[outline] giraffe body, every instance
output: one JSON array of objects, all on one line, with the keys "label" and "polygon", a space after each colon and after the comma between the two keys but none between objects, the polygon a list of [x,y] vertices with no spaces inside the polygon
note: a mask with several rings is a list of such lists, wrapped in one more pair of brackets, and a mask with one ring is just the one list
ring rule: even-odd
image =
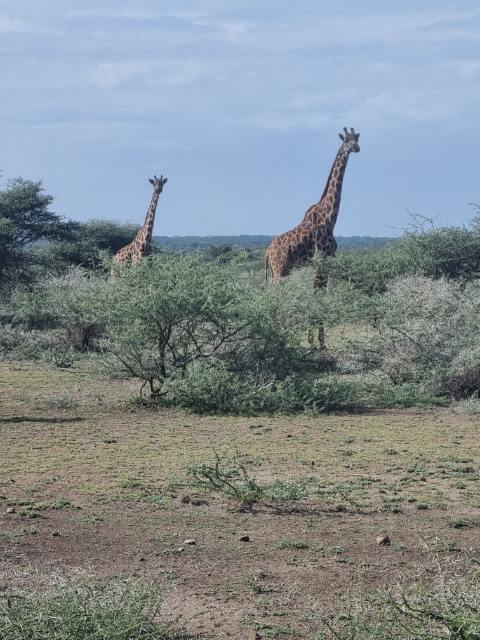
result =
[{"label": "giraffe body", "polygon": [[[342,144],[337,154],[333,164],[321,199],[307,210],[303,219],[296,227],[275,237],[268,248],[265,257],[266,275],[271,274],[274,280],[278,281],[289,274],[294,267],[306,262],[319,253],[325,256],[335,256],[337,245],[333,233],[340,206],[343,179],[349,156],[353,152],[359,152],[360,148],[358,144],[359,134],[350,129],[344,128],[344,134],[340,134]],[[318,273],[315,279],[315,286],[319,287],[324,283],[322,278]]]},{"label": "giraffe body", "polygon": [[168,179],[161,176],[158,179],[155,175],[153,179],[148,179],[154,188],[151,200],[150,205],[147,211],[144,223],[132,241],[117,252],[113,259],[112,275],[116,267],[122,264],[136,264],[144,257],[148,256],[151,252],[151,242],[156,210],[160,194],[163,190],[163,188]]}]

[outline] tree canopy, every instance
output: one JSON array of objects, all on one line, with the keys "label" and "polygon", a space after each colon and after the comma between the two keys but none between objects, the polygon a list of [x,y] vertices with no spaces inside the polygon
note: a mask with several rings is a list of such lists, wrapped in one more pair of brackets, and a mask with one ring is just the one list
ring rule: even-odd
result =
[{"label": "tree canopy", "polygon": [[8,182],[6,189],[0,191],[0,290],[4,290],[20,279],[28,278],[31,262],[27,249],[35,242],[44,239],[53,239],[61,237],[64,230],[64,224],[60,216],[51,210],[50,206],[53,201],[53,197],[45,193],[41,181],[33,181],[16,178]]}]

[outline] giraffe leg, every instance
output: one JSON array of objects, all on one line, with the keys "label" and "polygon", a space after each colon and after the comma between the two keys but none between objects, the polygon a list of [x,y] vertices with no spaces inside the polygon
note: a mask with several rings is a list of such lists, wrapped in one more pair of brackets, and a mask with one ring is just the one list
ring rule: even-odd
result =
[{"label": "giraffe leg", "polygon": [[308,343],[311,349],[317,349],[323,352],[326,348],[325,343],[325,332],[324,323],[321,321],[317,327],[317,333],[315,337],[314,327],[311,327],[308,329],[307,338]]},{"label": "giraffe leg", "polygon": [[[309,334],[309,343],[312,348],[317,348],[321,351],[324,351],[326,349],[325,342],[325,327],[323,321],[321,321],[317,328],[316,342],[314,334],[313,328],[310,329]],[[328,276],[324,273],[318,268],[315,273],[313,285],[315,290],[323,289],[327,286],[328,280]]]},{"label": "giraffe leg", "polygon": [[[331,257],[335,256],[337,248],[337,243],[334,237],[325,238],[323,246],[319,247],[325,257]],[[328,283],[328,274],[321,271],[320,266],[316,271],[313,284],[315,289],[322,289],[326,287]],[[325,327],[323,321],[318,325],[317,340],[318,348],[322,351],[326,349],[325,340]]]},{"label": "giraffe leg", "polygon": [[326,349],[325,340],[325,331],[324,324],[325,323],[321,322],[318,327],[318,332],[317,336],[318,346],[319,350],[323,351]]}]

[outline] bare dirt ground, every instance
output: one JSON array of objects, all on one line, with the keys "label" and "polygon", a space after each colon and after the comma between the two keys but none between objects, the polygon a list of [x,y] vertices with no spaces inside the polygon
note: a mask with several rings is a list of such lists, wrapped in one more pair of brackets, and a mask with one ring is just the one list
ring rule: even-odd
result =
[{"label": "bare dirt ground", "polygon": [[[27,574],[34,583],[35,575],[84,569],[99,579],[114,575],[134,575],[157,581],[167,588],[161,618],[177,627],[210,638],[247,638],[252,629],[264,637],[315,638],[320,614],[339,607],[344,596],[413,580],[427,581],[439,559],[461,557],[477,563],[480,558],[480,454],[478,418],[457,415],[446,409],[384,412],[366,415],[328,415],[317,417],[205,417],[170,411],[131,410],[127,401],[135,390],[129,383],[107,380],[89,371],[87,366],[63,370],[36,363],[0,364],[0,587]],[[206,492],[186,482],[188,467],[234,446],[254,460],[249,472],[260,484],[281,480],[285,489],[282,499],[262,499],[248,509],[219,492]],[[317,488],[307,497],[297,499],[296,489],[309,483]],[[377,545],[376,537],[388,533],[391,545]]]}]

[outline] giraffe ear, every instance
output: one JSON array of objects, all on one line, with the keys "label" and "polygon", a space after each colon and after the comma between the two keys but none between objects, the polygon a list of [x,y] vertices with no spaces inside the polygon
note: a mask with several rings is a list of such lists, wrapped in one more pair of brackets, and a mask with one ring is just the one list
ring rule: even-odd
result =
[{"label": "giraffe ear", "polygon": [[339,134],[339,138],[343,141],[345,141],[344,135],[340,133]]},{"label": "giraffe ear", "polygon": [[360,135],[360,133],[358,133],[355,135],[355,139],[357,143],[358,142]]},{"label": "giraffe ear", "polygon": [[154,180],[150,178],[149,181],[153,186],[155,184]]}]

